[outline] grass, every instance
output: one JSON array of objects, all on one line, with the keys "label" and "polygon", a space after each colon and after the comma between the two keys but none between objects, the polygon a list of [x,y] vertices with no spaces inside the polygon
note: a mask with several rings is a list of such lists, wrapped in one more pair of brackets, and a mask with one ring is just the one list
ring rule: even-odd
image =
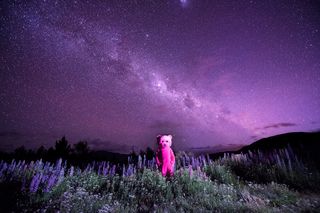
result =
[{"label": "grass", "polygon": [[91,164],[84,170],[72,167],[60,160],[55,165],[40,161],[30,163],[13,161],[9,163],[1,161],[0,166],[0,193],[3,204],[10,204],[2,206],[2,212],[22,211],[27,212],[147,212],[211,212],[215,211],[222,212],[315,212],[320,209],[319,180],[319,173],[301,164],[297,168],[295,162],[290,162],[291,168],[287,167],[289,161],[284,157],[279,164],[264,162],[263,160],[253,161],[248,155],[228,156],[213,161],[202,156],[197,158],[179,153],[177,161],[175,176],[165,179],[151,162],[142,162],[142,156],[136,166],[132,164],[119,166],[109,165],[104,162]]}]

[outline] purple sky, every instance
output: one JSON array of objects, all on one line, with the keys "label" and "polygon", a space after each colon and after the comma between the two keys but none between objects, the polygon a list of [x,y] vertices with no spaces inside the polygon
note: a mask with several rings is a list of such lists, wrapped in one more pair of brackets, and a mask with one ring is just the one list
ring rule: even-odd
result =
[{"label": "purple sky", "polygon": [[171,133],[175,150],[216,150],[234,148],[240,145],[251,143],[258,139],[286,132],[319,130],[320,123],[320,1],[281,1],[277,0],[263,1],[164,0],[92,1],[50,1],[5,1],[0,2],[0,150],[11,150],[22,145],[32,149],[42,145],[49,147],[64,135],[72,144],[85,139],[92,148],[124,152],[129,152],[133,147],[137,150],[155,146],[156,134]]}]

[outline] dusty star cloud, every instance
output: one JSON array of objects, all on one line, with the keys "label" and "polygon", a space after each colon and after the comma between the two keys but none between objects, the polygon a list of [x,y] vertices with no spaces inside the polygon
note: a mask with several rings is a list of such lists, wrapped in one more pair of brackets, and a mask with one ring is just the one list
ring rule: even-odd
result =
[{"label": "dusty star cloud", "polygon": [[319,3],[302,1],[291,3],[272,1],[228,1],[223,2],[182,0],[154,1],[62,1],[1,1],[0,6],[0,63],[1,90],[0,97],[0,149],[9,150],[22,145],[33,148],[43,145],[48,147],[64,135],[72,144],[85,139],[93,148],[129,152],[133,149],[144,149],[148,146],[155,147],[155,136],[162,133],[173,134],[174,149],[179,150],[195,149],[203,147],[230,148],[250,143],[259,138],[292,131],[311,131],[320,127],[320,24]]}]

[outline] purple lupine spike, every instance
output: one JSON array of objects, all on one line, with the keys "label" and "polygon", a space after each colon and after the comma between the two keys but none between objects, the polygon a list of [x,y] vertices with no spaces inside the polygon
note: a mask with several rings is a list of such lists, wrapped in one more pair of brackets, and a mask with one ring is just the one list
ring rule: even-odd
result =
[{"label": "purple lupine spike", "polygon": [[67,170],[67,160],[65,160],[62,165],[63,165],[62,167],[66,172]]},{"label": "purple lupine spike", "polygon": [[126,176],[126,168],[124,164],[123,163],[122,175],[123,177]]},{"label": "purple lupine spike", "polygon": [[23,160],[20,165],[19,171],[20,170],[22,174],[23,172],[22,171],[24,170],[25,164],[26,166],[25,160]]},{"label": "purple lupine spike", "polygon": [[54,185],[56,180],[56,176],[53,172],[53,175],[52,173],[49,179],[46,187],[45,192],[49,192]]},{"label": "purple lupine spike", "polygon": [[141,169],[142,167],[142,159],[140,155],[138,157],[138,168]]},{"label": "purple lupine spike", "polygon": [[195,161],[193,156],[192,156],[191,160],[192,164],[192,167],[195,168],[196,168],[195,165]]},{"label": "purple lupine spike", "polygon": [[209,154],[206,155],[208,164],[212,163],[211,162],[211,160]]},{"label": "purple lupine spike", "polygon": [[33,192],[35,181],[36,175],[34,176],[33,177],[30,184],[29,189],[30,192]]},{"label": "purple lupine spike", "polygon": [[102,172],[105,177],[108,173],[108,167],[105,167],[104,165],[103,170]]},{"label": "purple lupine spike", "polygon": [[133,176],[136,172],[135,164],[134,166],[132,163],[131,168],[132,174]]},{"label": "purple lupine spike", "polygon": [[64,177],[64,168],[61,168],[58,179],[57,184],[59,184],[63,181]]},{"label": "purple lupine spike", "polygon": [[37,192],[41,182],[43,175],[44,174],[40,173],[37,179],[34,188],[35,186],[34,191]]},{"label": "purple lupine spike", "polygon": [[133,174],[133,166],[130,164],[128,168],[128,176],[134,175]]},{"label": "purple lupine spike", "polygon": [[128,165],[126,169],[126,171],[125,176],[129,176],[130,172],[130,165]]},{"label": "purple lupine spike", "polygon": [[154,163],[155,163],[154,159],[150,160],[149,161],[149,169],[154,169]]},{"label": "purple lupine spike", "polygon": [[34,169],[34,161],[31,161],[29,164],[29,169],[32,170]]},{"label": "purple lupine spike", "polygon": [[5,162],[2,166],[1,170],[0,171],[0,176],[1,178],[3,174],[4,174],[8,167],[8,164],[6,163]]},{"label": "purple lupine spike", "polygon": [[88,164],[84,172],[87,173],[90,171],[90,164]]},{"label": "purple lupine spike", "polygon": [[132,168],[132,174],[136,174],[137,170],[135,165],[133,165]]},{"label": "purple lupine spike", "polygon": [[39,183],[40,185],[40,180],[41,178],[39,174],[36,174],[32,179],[32,181],[31,181],[29,189],[31,193],[35,193],[38,189]]},{"label": "purple lupine spike", "polygon": [[205,157],[203,155],[202,160],[204,168],[206,165],[207,165]]},{"label": "purple lupine spike", "polygon": [[77,168],[75,171],[76,176],[77,175],[81,175],[82,172],[80,168]]},{"label": "purple lupine spike", "polygon": [[189,165],[189,177],[192,178],[193,174],[193,172],[192,165]]},{"label": "purple lupine spike", "polygon": [[15,159],[13,159],[8,170],[11,172],[13,172],[16,166],[16,162]]},{"label": "purple lupine spike", "polygon": [[88,172],[92,172],[94,169],[96,165],[96,161],[93,161],[91,168],[90,166],[90,171]]},{"label": "purple lupine spike", "polygon": [[101,174],[101,170],[102,166],[101,163],[98,167],[98,171],[97,174],[100,175]]},{"label": "purple lupine spike", "polygon": [[24,172],[28,169],[28,165],[26,163],[23,168],[23,172]]},{"label": "purple lupine spike", "polygon": [[59,158],[56,163],[55,169],[56,171],[60,171],[62,162],[62,158]]},{"label": "purple lupine spike", "polygon": [[156,169],[156,165],[157,167],[155,157],[153,157],[152,162],[152,168],[155,169]]},{"label": "purple lupine spike", "polygon": [[190,164],[190,160],[189,156],[185,156],[186,162],[186,166],[189,166]]},{"label": "purple lupine spike", "polygon": [[48,181],[49,176],[47,175],[43,175],[41,181],[41,183],[44,183]]},{"label": "purple lupine spike", "polygon": [[202,172],[200,166],[197,167],[197,172],[199,176],[200,176],[200,175]]},{"label": "purple lupine spike", "polygon": [[74,173],[74,167],[72,165],[69,171],[69,176],[72,177]]},{"label": "purple lupine spike", "polygon": [[113,165],[111,169],[110,170],[110,175],[113,176],[115,175],[116,165]]},{"label": "purple lupine spike", "polygon": [[289,159],[290,161],[290,156],[288,150],[288,149],[283,150],[285,151],[285,155],[288,161]]},{"label": "purple lupine spike", "polygon": [[186,161],[184,156],[181,157],[182,161],[182,163],[183,169],[186,165]]},{"label": "purple lupine spike", "polygon": [[179,173],[180,176],[184,175],[183,174],[183,170],[184,169],[180,168]]},{"label": "purple lupine spike", "polygon": [[19,168],[21,164],[21,160],[19,160],[16,166],[16,168]]},{"label": "purple lupine spike", "polygon": [[41,159],[37,161],[36,164],[36,168],[39,170],[43,169],[43,164],[42,159]]},{"label": "purple lupine spike", "polygon": [[144,155],[143,158],[143,167],[146,167],[146,155]]}]

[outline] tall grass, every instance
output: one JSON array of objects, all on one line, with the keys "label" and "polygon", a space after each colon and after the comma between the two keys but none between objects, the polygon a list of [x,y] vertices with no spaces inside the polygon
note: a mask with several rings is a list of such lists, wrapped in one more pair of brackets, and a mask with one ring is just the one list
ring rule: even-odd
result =
[{"label": "tall grass", "polygon": [[[22,161],[0,162],[0,191],[2,200],[9,205],[2,207],[3,211],[19,211],[23,209],[30,212],[38,211],[45,212],[133,212],[142,211],[166,212],[213,211],[230,212],[283,211],[312,211],[320,206],[319,189],[319,172],[297,158],[291,150],[284,149],[268,153],[251,152],[247,154],[227,155],[214,161],[207,156],[194,156],[181,152],[176,155],[175,175],[170,178],[164,178],[158,170],[154,159],[148,161],[145,156],[140,156],[135,160],[128,157],[128,163],[121,165],[108,162],[93,162],[89,164],[82,171],[79,167],[74,167],[61,159],[54,164],[40,160],[28,162]],[[310,197],[304,196],[305,189],[315,195]],[[298,201],[301,205],[299,206],[295,205]]]}]

